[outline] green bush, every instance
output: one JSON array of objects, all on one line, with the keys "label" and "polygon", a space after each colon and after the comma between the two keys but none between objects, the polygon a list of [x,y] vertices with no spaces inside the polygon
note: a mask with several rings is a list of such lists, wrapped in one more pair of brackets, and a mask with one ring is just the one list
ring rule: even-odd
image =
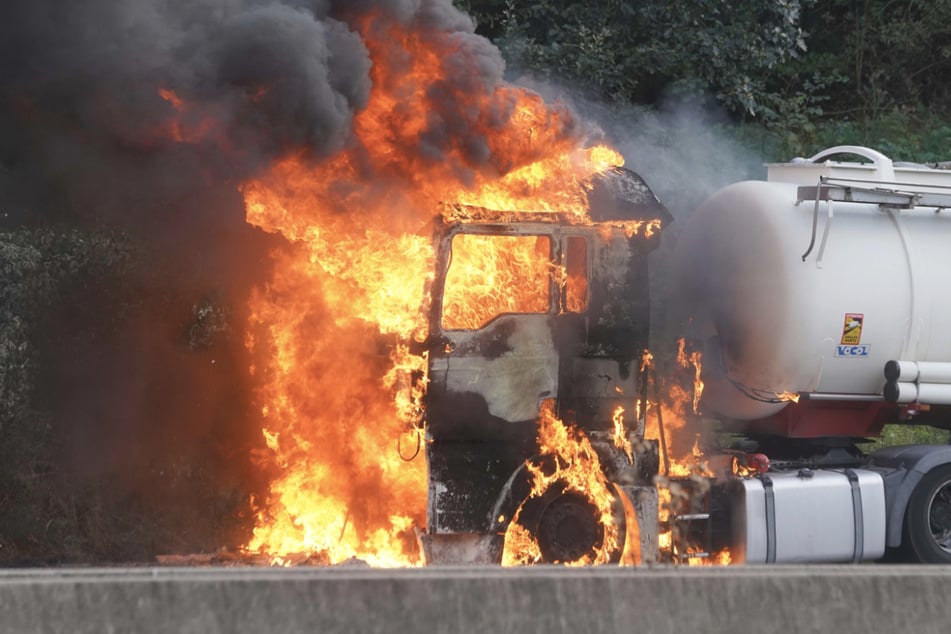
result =
[{"label": "green bush", "polygon": [[795,125],[791,122],[784,125],[766,125],[759,121],[740,124],[726,130],[739,143],[757,152],[767,161],[785,161],[798,156],[808,157],[825,148],[840,145],[857,145],[869,147],[880,151],[894,160],[926,164],[951,160],[951,117],[946,118],[924,110],[896,110],[863,120],[815,118],[806,125]]},{"label": "green bush", "polygon": [[880,437],[862,447],[864,451],[869,452],[886,447],[902,445],[924,444],[941,445],[948,444],[951,437],[951,432],[924,425],[906,425],[893,424],[885,426]]}]

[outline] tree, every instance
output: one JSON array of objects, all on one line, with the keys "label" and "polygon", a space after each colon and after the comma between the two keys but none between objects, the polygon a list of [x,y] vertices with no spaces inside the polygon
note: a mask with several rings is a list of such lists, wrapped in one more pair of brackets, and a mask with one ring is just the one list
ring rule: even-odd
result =
[{"label": "tree", "polygon": [[926,107],[947,114],[951,111],[951,28],[951,1],[910,0],[905,2],[881,0],[819,0],[804,20],[810,32],[810,56],[803,60],[803,68],[840,74],[845,80],[844,89],[836,93],[831,101],[834,114],[871,117],[893,109]]},{"label": "tree", "polygon": [[807,33],[808,52],[778,66],[766,85],[771,98],[760,111],[761,121],[776,138],[780,156],[810,153],[823,146],[842,144],[870,145],[897,159],[927,162],[947,160],[951,129],[947,120],[951,113],[951,64],[951,4],[948,0],[895,2],[886,0],[818,0],[802,14],[802,27]]},{"label": "tree", "polygon": [[610,100],[653,104],[670,91],[711,92],[731,110],[755,114],[766,97],[768,72],[805,50],[804,34],[799,24],[801,9],[810,0],[741,0],[733,3],[722,0],[678,0],[667,3],[645,3],[628,0],[603,0],[587,3],[553,0],[518,3],[513,0],[470,0],[460,3],[476,17],[480,32],[497,41],[509,62],[539,73],[586,84]]}]

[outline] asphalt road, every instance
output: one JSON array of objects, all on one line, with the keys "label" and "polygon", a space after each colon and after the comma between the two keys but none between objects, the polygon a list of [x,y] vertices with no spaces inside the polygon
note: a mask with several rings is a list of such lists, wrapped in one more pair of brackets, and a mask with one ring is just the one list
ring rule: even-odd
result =
[{"label": "asphalt road", "polygon": [[568,569],[557,567],[507,569],[483,567],[385,570],[354,567],[277,569],[244,567],[81,569],[13,569],[0,571],[0,632],[89,633],[125,632],[158,633],[355,633],[398,632],[405,633],[489,632],[493,633],[705,633],[764,634],[781,632],[950,634],[951,630],[951,566],[790,566],[689,569],[657,567],[651,569],[609,568]]}]

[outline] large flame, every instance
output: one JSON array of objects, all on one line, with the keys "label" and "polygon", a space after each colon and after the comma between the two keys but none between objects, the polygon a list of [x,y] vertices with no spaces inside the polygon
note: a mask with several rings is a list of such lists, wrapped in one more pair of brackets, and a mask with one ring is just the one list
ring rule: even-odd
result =
[{"label": "large flame", "polygon": [[442,326],[447,329],[478,329],[491,318],[499,314],[513,312],[535,313],[546,312],[548,308],[548,279],[552,272],[549,262],[549,240],[543,237],[523,236],[494,236],[462,234],[455,237],[453,244],[453,266],[449,269],[444,292]]},{"label": "large flame", "polygon": [[[571,215],[575,222],[587,222],[585,178],[622,160],[607,148],[583,148],[572,116],[563,106],[545,104],[536,94],[510,85],[473,85],[469,96],[470,142],[477,138],[488,161],[473,161],[473,149],[461,142],[445,145],[439,158],[420,152],[420,135],[434,115],[432,97],[449,73],[466,71],[445,66],[446,49],[460,45],[451,37],[415,32],[380,15],[365,18],[360,29],[373,61],[373,89],[366,107],[355,115],[351,139],[339,153],[317,162],[304,151],[285,157],[257,178],[242,184],[248,222],[288,239],[289,246],[273,254],[273,281],[250,297],[252,325],[247,344],[263,361],[254,369],[262,384],[259,395],[267,448],[261,461],[274,474],[267,499],[254,501],[258,523],[247,549],[271,556],[276,563],[304,553],[332,563],[356,556],[375,565],[412,565],[420,562],[413,531],[425,525],[426,473],[421,451],[420,402],[426,386],[426,359],[409,351],[427,335],[428,286],[433,272],[432,220],[448,200],[487,209],[526,209]],[[452,288],[461,288],[461,296],[446,298],[458,311],[447,315],[450,327],[473,327],[485,320],[486,290],[504,288],[512,270],[454,270],[453,274],[473,276]],[[546,254],[493,240],[514,253],[505,261],[539,275],[552,275]],[[478,253],[485,246],[473,235],[455,246]]]},{"label": "large flame", "polygon": [[692,367],[694,370],[694,385],[692,407],[694,414],[700,414],[700,410],[699,406],[704,387],[704,384],[701,378],[702,370],[702,353],[698,351],[693,351],[688,354],[685,349],[686,345],[684,337],[678,340],[678,353],[677,360],[681,367],[686,369]]}]

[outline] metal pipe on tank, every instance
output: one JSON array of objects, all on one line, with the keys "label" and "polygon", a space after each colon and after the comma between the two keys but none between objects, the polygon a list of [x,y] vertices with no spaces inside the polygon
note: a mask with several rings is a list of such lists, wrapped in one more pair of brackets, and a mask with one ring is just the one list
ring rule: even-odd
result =
[{"label": "metal pipe on tank", "polygon": [[803,400],[828,401],[868,402],[881,401],[883,397],[878,394],[842,393],[830,393],[808,392],[802,392],[799,397]]},{"label": "metal pipe on tank", "polygon": [[885,384],[883,392],[885,400],[894,403],[914,403],[918,398],[918,385],[911,382],[903,382],[889,381]]},{"label": "metal pipe on tank", "polygon": [[906,382],[951,384],[951,363],[945,362],[908,361],[892,360],[885,363],[884,372],[885,379],[892,382]]},{"label": "metal pipe on tank", "polygon": [[940,405],[951,405],[951,384],[933,383],[914,383],[889,381],[884,386],[884,396],[886,401],[903,404],[918,402],[923,404]]},{"label": "metal pipe on tank", "polygon": [[890,158],[880,152],[866,147],[849,145],[843,145],[826,149],[816,154],[807,161],[813,163],[818,163],[832,156],[843,154],[851,154],[863,157],[871,161],[875,167],[875,173],[878,180],[889,182],[895,180],[894,164]]},{"label": "metal pipe on tank", "polygon": [[923,383],[918,383],[918,402],[927,404],[942,405],[951,405],[951,385],[947,384]]}]

